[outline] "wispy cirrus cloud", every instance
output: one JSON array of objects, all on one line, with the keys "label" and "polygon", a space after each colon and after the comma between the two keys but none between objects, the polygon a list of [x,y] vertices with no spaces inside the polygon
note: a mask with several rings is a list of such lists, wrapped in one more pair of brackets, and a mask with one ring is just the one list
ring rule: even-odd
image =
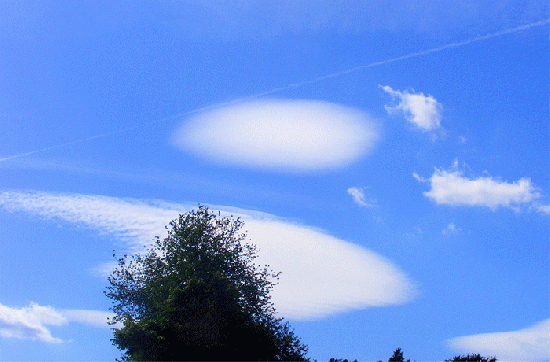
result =
[{"label": "wispy cirrus cloud", "polygon": [[550,215],[550,205],[535,205],[536,210],[540,213],[547,215]]},{"label": "wispy cirrus cloud", "polygon": [[327,102],[304,100],[258,100],[220,108],[202,113],[186,121],[173,135],[173,143],[182,150],[219,163],[232,166],[290,172],[307,172],[339,168],[349,165],[368,153],[375,145],[379,135],[375,121],[365,113],[359,110]]},{"label": "wispy cirrus cloud", "polygon": [[455,166],[448,170],[436,169],[433,175],[427,180],[414,173],[413,175],[419,182],[428,182],[431,187],[430,191],[424,193],[425,196],[433,200],[438,204],[457,206],[477,206],[488,207],[494,210],[499,207],[513,207],[522,204],[528,203],[540,197],[540,194],[529,178],[522,178],[519,180],[511,183],[488,177],[471,178],[464,176],[455,163]]},{"label": "wispy cirrus cloud", "polygon": [[376,205],[376,200],[368,197],[366,193],[366,188],[362,187],[363,188],[357,187],[351,187],[347,189],[347,193],[352,196],[353,199],[356,204],[362,207],[372,207]]},{"label": "wispy cirrus cloud", "polygon": [[340,33],[361,33],[366,31],[381,30],[394,32],[411,31],[432,32],[436,30],[466,29],[472,31],[482,26],[510,26],[510,19],[522,19],[526,21],[538,20],[538,15],[547,13],[548,6],[544,1],[536,0],[527,4],[518,0],[502,0],[497,5],[487,0],[471,2],[444,2],[428,1],[424,2],[396,1],[388,2],[378,1],[366,2],[358,0],[349,0],[345,2],[318,0],[264,2],[259,0],[247,0],[238,2],[193,2],[192,5],[186,2],[170,2],[165,4],[174,15],[173,20],[165,20],[162,26],[166,26],[166,22],[172,26],[183,28],[183,32],[198,37],[222,37],[232,39],[246,37],[270,36],[307,31],[326,31],[330,29],[336,30]]},{"label": "wispy cirrus cloud", "polygon": [[447,226],[442,232],[443,235],[454,234],[458,233],[463,230],[462,229],[458,227],[453,223],[451,223],[447,225]]},{"label": "wispy cirrus cloud", "polygon": [[454,338],[447,341],[448,345],[458,352],[467,353],[474,351],[486,355],[497,356],[498,361],[546,361],[550,360],[550,319],[547,319],[531,326],[517,331],[489,333]]},{"label": "wispy cirrus cloud", "polygon": [[27,307],[17,308],[10,307],[0,304],[0,336],[7,338],[27,339],[38,340],[49,343],[63,343],[61,339],[52,336],[49,327],[66,325],[70,322],[76,322],[96,327],[111,328],[107,323],[107,317],[113,317],[113,313],[91,310],[57,310],[50,306],[44,306],[31,302]]},{"label": "wispy cirrus cloud", "polygon": [[[417,293],[415,283],[393,263],[370,250],[334,237],[319,229],[290,222],[272,215],[228,207],[212,207],[213,210],[220,210],[223,215],[232,215],[243,218],[250,239],[259,249],[258,263],[270,265],[273,270],[283,272],[272,293],[273,301],[279,313],[286,318],[297,320],[311,320],[346,311],[371,307],[403,304],[415,297]],[[22,211],[48,218],[54,218],[85,225],[101,232],[108,233],[124,241],[129,248],[136,250],[138,246],[151,243],[154,235],[165,236],[164,226],[181,213],[191,209],[190,205],[164,203],[159,201],[145,201],[98,196],[36,192],[2,192],[0,196],[0,207],[10,211]]]},{"label": "wispy cirrus cloud", "polygon": [[434,97],[430,95],[426,96],[422,93],[416,93],[411,88],[411,91],[406,90],[402,92],[397,90],[393,90],[390,86],[385,86],[379,85],[379,87],[391,96],[393,100],[397,100],[397,105],[393,106],[385,105],[386,111],[390,114],[402,113],[408,121],[424,132],[429,131],[433,131],[440,128],[441,119],[442,105],[436,101]]},{"label": "wispy cirrus cloud", "polygon": [[[60,194],[40,192],[12,192],[8,191],[0,193],[0,206],[7,211],[24,211],[44,217],[61,219],[73,223],[87,226],[95,229],[102,233],[112,234],[117,238],[123,240],[131,249],[150,243],[157,236],[165,235],[164,229],[165,225],[182,211],[191,207],[190,205],[180,205],[165,203],[161,201],[151,201],[147,204],[131,199],[114,198],[102,196],[94,196],[78,194]],[[153,208],[155,212],[151,212]]]}]

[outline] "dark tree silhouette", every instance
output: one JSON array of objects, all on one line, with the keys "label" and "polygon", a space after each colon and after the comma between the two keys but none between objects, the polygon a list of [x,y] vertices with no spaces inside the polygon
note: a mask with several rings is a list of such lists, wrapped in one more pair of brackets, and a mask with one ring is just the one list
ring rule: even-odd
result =
[{"label": "dark tree silhouette", "polygon": [[[392,357],[389,358],[388,362],[405,362],[401,348],[397,348],[394,352],[392,356]],[[410,362],[410,360],[405,361],[408,362]]]},{"label": "dark tree silhouette", "polygon": [[469,354],[465,356],[456,356],[452,359],[448,359],[444,361],[446,362],[495,362],[497,361],[496,357],[483,357],[479,354]]},{"label": "dark tree silhouette", "polygon": [[244,223],[238,219],[221,217],[209,211],[207,207],[199,205],[199,209],[182,215],[170,223],[168,237],[163,240],[157,237],[154,244],[146,250],[145,255],[124,256],[118,260],[118,265],[108,278],[110,285],[105,293],[113,302],[112,309],[115,315],[110,324],[122,323],[122,328],[114,328],[113,344],[124,352],[123,359],[132,361],[159,360],[304,360],[307,348],[281,318],[277,318],[269,294],[278,275],[266,268],[260,269],[252,262],[257,256],[255,247],[245,242],[246,235],[240,231]]}]

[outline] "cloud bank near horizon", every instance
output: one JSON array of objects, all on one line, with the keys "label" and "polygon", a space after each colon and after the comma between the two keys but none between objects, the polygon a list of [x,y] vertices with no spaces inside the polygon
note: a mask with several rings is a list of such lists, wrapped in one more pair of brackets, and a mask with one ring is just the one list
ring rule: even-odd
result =
[{"label": "cloud bank near horizon", "polygon": [[[260,249],[257,261],[260,265],[268,264],[273,270],[283,272],[272,293],[272,299],[280,315],[292,320],[312,320],[352,310],[383,306],[405,304],[417,295],[416,284],[394,264],[383,257],[365,248],[334,237],[319,229],[290,222],[272,215],[234,208],[213,206],[211,210],[220,210],[223,215],[232,215],[243,219],[250,241]],[[0,197],[0,207],[9,212],[21,211],[47,218],[59,219],[109,234],[125,242],[129,250],[143,250],[141,246],[150,244],[156,234],[163,238],[166,234],[165,225],[182,213],[191,209],[190,205],[164,203],[160,201],[146,201],[99,196],[37,192],[1,192]]]},{"label": "cloud bank near horizon", "polygon": [[257,100],[219,108],[204,112],[185,121],[175,132],[172,140],[175,146],[184,151],[221,164],[239,167],[288,172],[309,172],[342,168],[356,161],[371,151],[379,137],[377,124],[370,116],[359,110],[328,102],[305,100]]},{"label": "cloud bank near horizon", "polygon": [[468,353],[472,351],[477,351],[485,355],[496,356],[499,361],[546,361],[550,360],[550,319],[546,319],[531,326],[517,331],[505,332],[487,333],[469,336],[456,337],[447,341],[447,344],[457,352]]}]

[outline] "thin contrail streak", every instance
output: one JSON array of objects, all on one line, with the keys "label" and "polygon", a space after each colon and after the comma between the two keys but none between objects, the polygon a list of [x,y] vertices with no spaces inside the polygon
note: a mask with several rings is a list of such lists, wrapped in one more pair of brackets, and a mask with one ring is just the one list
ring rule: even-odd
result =
[{"label": "thin contrail streak", "polygon": [[95,139],[129,131],[146,126],[164,122],[176,118],[189,115],[203,111],[213,109],[247,100],[256,98],[312,84],[329,79],[334,78],[364,69],[425,55],[478,42],[544,25],[550,23],[550,19],[546,19],[517,27],[489,34],[468,39],[463,41],[447,44],[442,46],[405,55],[356,67],[322,76],[309,80],[291,84],[281,87],[229,101],[205,107],[199,108],[158,120],[137,125],[77,140],[15,155],[0,158],[0,162],[40,153],[51,150],[89,141]]}]

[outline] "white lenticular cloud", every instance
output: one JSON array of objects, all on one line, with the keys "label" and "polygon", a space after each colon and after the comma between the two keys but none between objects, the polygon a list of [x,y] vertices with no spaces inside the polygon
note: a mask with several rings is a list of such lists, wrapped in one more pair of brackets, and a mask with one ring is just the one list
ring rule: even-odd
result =
[{"label": "white lenticular cloud", "polygon": [[406,275],[384,258],[360,246],[337,239],[319,230],[276,220],[247,221],[250,237],[260,249],[260,262],[268,264],[275,270],[282,271],[278,284],[273,292],[273,302],[282,316],[297,320],[313,320],[347,310],[402,304],[410,300],[414,293],[414,287]]},{"label": "white lenticular cloud", "polygon": [[499,361],[546,361],[550,360],[550,318],[527,328],[516,331],[508,332],[485,333],[476,335],[459,337],[448,340],[448,345],[458,352],[467,353],[474,351],[484,355],[492,356],[496,356]]},{"label": "white lenticular cloud", "polygon": [[[331,236],[321,230],[289,222],[275,216],[258,212],[226,207],[211,207],[225,215],[233,215],[243,220],[250,240],[259,248],[259,265],[269,264],[273,270],[283,272],[271,295],[280,315],[293,320],[311,320],[351,310],[382,306],[403,304],[416,296],[416,284],[403,272],[389,261],[367,249]],[[0,196],[0,207],[10,211],[24,211],[44,217],[60,219],[88,226],[101,232],[107,232],[126,242],[128,247],[135,250],[145,244],[150,244],[154,235],[166,236],[165,225],[182,213],[191,209],[191,205],[182,205],[113,198],[102,196],[73,195],[38,192],[2,192]]]},{"label": "white lenticular cloud", "polygon": [[406,90],[402,92],[395,90],[388,86],[382,86],[378,86],[391,96],[393,100],[397,100],[398,104],[395,106],[384,105],[386,110],[389,114],[403,113],[407,120],[423,131],[432,131],[440,127],[442,105],[436,101],[436,99],[430,95],[426,96],[422,93],[414,93],[413,89],[411,93]]},{"label": "white lenticular cloud", "polygon": [[216,109],[202,113],[185,122],[173,135],[173,142],[180,149],[219,163],[238,167],[255,168],[292,172],[307,172],[345,167],[369,152],[374,146],[379,136],[376,125],[372,118],[360,110],[326,102],[303,100],[259,100]]},{"label": "white lenticular cloud", "polygon": [[429,182],[431,186],[430,191],[424,193],[425,196],[433,200],[438,204],[443,204],[457,206],[482,206],[491,208],[493,210],[500,206],[509,207],[520,204],[528,203],[541,196],[536,189],[529,178],[522,178],[518,181],[510,183],[504,181],[496,180],[491,177],[481,177],[473,179],[463,176],[463,173],[455,168],[449,170],[443,170],[437,169],[429,179],[425,180],[415,174],[412,176],[421,182]]},{"label": "white lenticular cloud", "polygon": [[59,312],[71,322],[76,322],[87,325],[100,328],[112,328],[113,326],[106,323],[116,315],[114,313],[102,311],[94,310],[63,310]]}]

